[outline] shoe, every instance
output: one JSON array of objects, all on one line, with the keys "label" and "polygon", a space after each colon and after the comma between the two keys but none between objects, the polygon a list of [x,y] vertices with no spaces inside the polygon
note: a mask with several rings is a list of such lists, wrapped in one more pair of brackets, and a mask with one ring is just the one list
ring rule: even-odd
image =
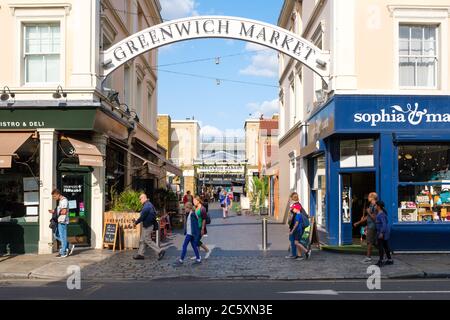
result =
[{"label": "shoe", "polygon": [[158,255],[158,261],[162,260],[165,254],[165,250],[161,250]]},{"label": "shoe", "polygon": [[133,256],[133,259],[136,260],[143,260],[146,258],[142,255],[138,255],[140,254]]},{"label": "shoe", "polygon": [[395,262],[391,259],[388,259],[385,263],[385,265],[393,265],[394,263]]},{"label": "shoe", "polygon": [[286,259],[290,259],[294,260],[299,258],[300,257],[296,256],[288,255],[290,256],[285,256]]},{"label": "shoe", "polygon": [[305,257],[301,256],[299,256],[295,259],[298,261],[302,261],[305,260]]},{"label": "shoe", "polygon": [[201,260],[197,260],[192,264],[195,265],[201,264]]},{"label": "shoe", "polygon": [[58,259],[59,258],[64,258],[68,257],[68,254],[66,253],[63,255],[59,255]]},{"label": "shoe", "polygon": [[177,260],[172,264],[174,268],[175,267],[178,267],[182,265],[183,265],[183,261],[179,259]]},{"label": "shoe", "polygon": [[310,259],[311,255],[311,249],[307,251],[305,255],[307,260]]},{"label": "shoe", "polygon": [[75,247],[74,243],[73,245],[71,245],[70,249],[68,254],[69,256],[73,254]]},{"label": "shoe", "polygon": [[372,263],[372,258],[370,257],[366,257],[360,262],[364,264]]},{"label": "shoe", "polygon": [[195,256],[191,257],[190,260],[193,260],[191,261],[196,260],[196,257]]},{"label": "shoe", "polygon": [[61,254],[59,253],[54,257],[60,258],[61,256]]},{"label": "shoe", "polygon": [[376,266],[380,267],[380,268],[384,266],[384,265],[383,261],[379,260],[376,264]]},{"label": "shoe", "polygon": [[212,252],[211,248],[205,255],[204,259],[207,260],[210,256]]}]

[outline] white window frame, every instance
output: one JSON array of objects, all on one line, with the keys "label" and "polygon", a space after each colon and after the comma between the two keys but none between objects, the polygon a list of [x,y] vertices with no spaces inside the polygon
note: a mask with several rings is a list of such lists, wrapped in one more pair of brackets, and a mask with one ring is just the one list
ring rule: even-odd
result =
[{"label": "white window frame", "polygon": [[[23,5],[12,6],[12,12],[15,17],[14,37],[14,45],[16,54],[14,54],[14,62],[15,69],[13,82],[19,87],[32,88],[55,88],[59,85],[66,87],[66,30],[66,16],[70,13],[71,7],[67,5],[46,6],[38,10],[25,4]],[[25,43],[25,25],[32,24],[55,24],[56,22],[60,27],[60,74],[58,82],[26,83],[25,72],[25,61],[24,57],[25,49],[24,45]]]},{"label": "white window frame", "polygon": [[[447,40],[449,36],[448,32],[449,28],[449,7],[435,7],[431,6],[426,8],[421,7],[389,6],[393,18],[394,60],[393,58],[394,68],[394,79],[393,87],[400,91],[412,90],[421,91],[440,91],[447,90],[448,86],[448,79],[449,45]],[[408,87],[400,86],[399,46],[400,39],[399,38],[400,25],[433,25],[437,26],[436,51],[438,58],[435,87]]]},{"label": "white window frame", "polygon": [[[436,90],[439,86],[439,77],[440,55],[439,57],[440,49],[440,35],[439,33],[440,29],[440,25],[426,24],[407,24],[401,23],[403,24],[399,24],[398,28],[399,32],[401,26],[405,26],[410,27],[415,26],[423,28],[426,27],[434,27],[436,31],[435,37],[436,39],[435,54],[434,56],[414,55],[410,54],[406,56],[400,54],[400,52],[397,53],[399,62],[398,70],[399,84],[400,89],[431,89]],[[400,84],[400,58],[412,58],[416,59],[415,72],[416,78],[415,76],[414,82],[417,83],[417,74],[416,72],[418,67],[417,64],[417,59],[422,58],[435,58],[434,71],[434,86],[404,86]],[[410,36],[409,40],[411,40],[411,29],[410,32]],[[400,39],[398,35],[398,40],[400,43]],[[421,41],[424,41],[423,37]]]}]

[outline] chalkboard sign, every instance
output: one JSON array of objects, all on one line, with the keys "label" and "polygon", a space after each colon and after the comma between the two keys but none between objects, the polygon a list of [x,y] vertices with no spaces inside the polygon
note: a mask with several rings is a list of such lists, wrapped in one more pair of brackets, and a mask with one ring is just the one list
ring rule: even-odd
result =
[{"label": "chalkboard sign", "polygon": [[117,223],[105,223],[104,230],[103,244],[106,246],[113,245],[113,250],[115,250],[116,242],[117,244],[118,229],[119,227]]}]

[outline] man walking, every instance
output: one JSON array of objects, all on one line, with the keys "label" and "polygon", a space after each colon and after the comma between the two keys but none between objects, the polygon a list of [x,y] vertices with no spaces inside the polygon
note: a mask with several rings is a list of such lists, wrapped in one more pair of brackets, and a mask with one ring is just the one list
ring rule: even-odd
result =
[{"label": "man walking", "polygon": [[140,244],[138,254],[133,257],[133,259],[138,260],[143,260],[146,247],[147,245],[156,252],[158,253],[158,260],[160,260],[164,257],[165,251],[160,249],[152,239],[151,236],[154,229],[159,227],[156,218],[156,211],[154,207],[148,199],[146,194],[142,193],[139,198],[141,203],[143,206],[140,216],[137,221],[133,222],[135,226],[143,222],[143,226],[140,240]]},{"label": "man walking", "polygon": [[193,196],[191,195],[191,191],[187,191],[186,195],[183,198],[183,204],[186,205],[186,203],[191,202],[189,203],[193,203]]},{"label": "man walking", "polygon": [[49,210],[50,213],[55,214],[57,221],[57,233],[55,232],[56,239],[60,241],[61,245],[59,253],[56,257],[64,258],[72,254],[75,246],[72,245],[69,253],[69,244],[67,238],[67,227],[69,223],[68,206],[68,201],[66,197],[64,197],[58,189],[54,189],[51,194],[52,194],[53,199],[57,201],[58,203],[56,210],[56,215],[53,210]]}]

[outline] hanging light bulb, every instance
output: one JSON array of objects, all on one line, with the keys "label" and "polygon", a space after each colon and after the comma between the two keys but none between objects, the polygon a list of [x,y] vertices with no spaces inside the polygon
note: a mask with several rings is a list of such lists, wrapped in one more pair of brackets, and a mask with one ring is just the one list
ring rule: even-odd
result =
[{"label": "hanging light bulb", "polygon": [[411,160],[413,158],[412,155],[408,154],[406,154],[405,157],[406,159]]}]

